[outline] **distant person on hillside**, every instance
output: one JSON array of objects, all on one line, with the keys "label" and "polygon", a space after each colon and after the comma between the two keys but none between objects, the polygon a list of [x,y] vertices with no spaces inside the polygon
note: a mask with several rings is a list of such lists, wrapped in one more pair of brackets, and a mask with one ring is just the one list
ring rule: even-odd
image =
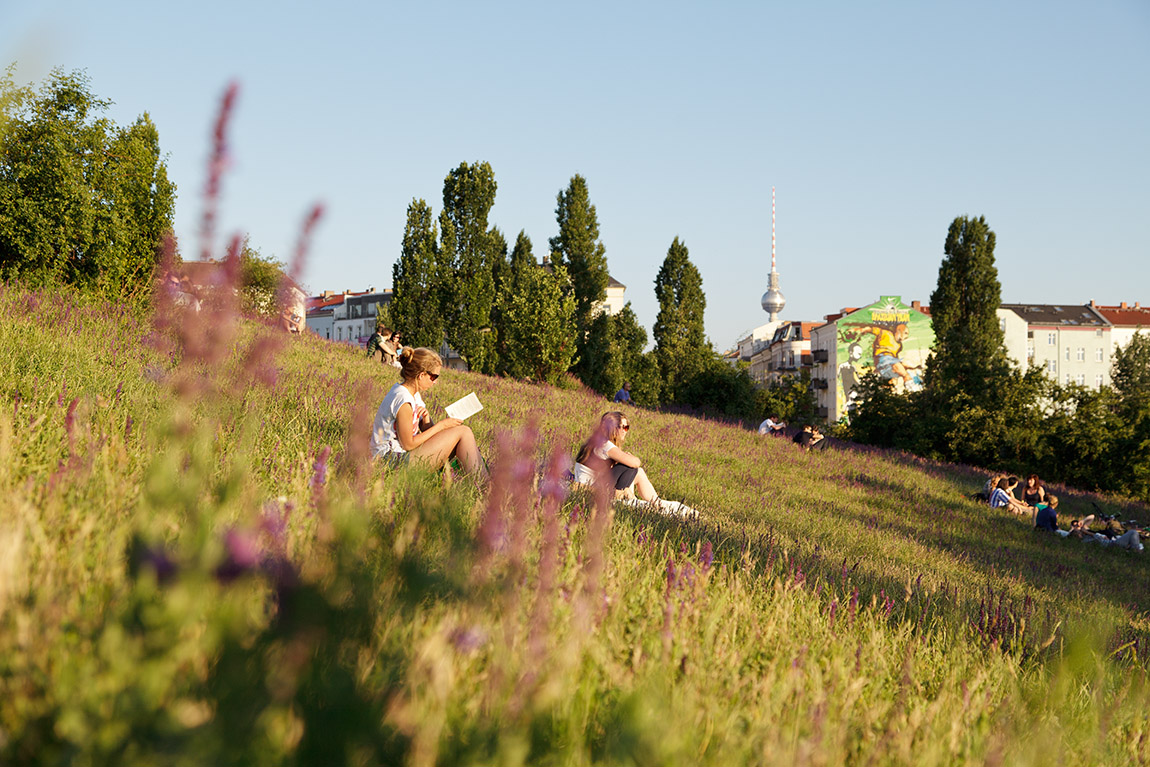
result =
[{"label": "distant person on hillside", "polygon": [[390,343],[393,348],[393,352],[395,356],[395,360],[393,364],[398,367],[399,365],[398,358],[404,348],[402,341],[402,335],[400,331],[396,330],[391,334]]},{"label": "distant person on hillside", "polygon": [[782,436],[786,425],[777,415],[770,415],[758,426],[758,434],[763,435]]},{"label": "distant person on hillside", "polygon": [[376,330],[367,343],[367,357],[373,357],[377,354],[380,355],[382,364],[389,365],[394,365],[396,362],[396,355],[394,347],[390,339],[392,336],[390,329],[382,326],[377,326]]},{"label": "distant person on hillside", "polygon": [[989,503],[991,496],[998,485],[998,482],[1006,476],[1002,474],[992,474],[986,481],[982,490],[970,496],[974,499],[980,500],[986,503]]},{"label": "distant person on hillside", "polygon": [[1047,495],[1044,487],[1037,475],[1032,473],[1028,475],[1022,490],[1022,496],[1021,500],[1026,504],[1033,507],[1045,501]]},{"label": "distant person on hillside", "polygon": [[630,394],[631,390],[631,382],[624,382],[621,389],[614,395],[614,402],[618,403],[633,404],[633,402]]},{"label": "distant person on hillside", "polygon": [[405,348],[400,358],[402,380],[391,388],[381,403],[373,423],[370,444],[373,459],[383,457],[398,463],[414,458],[436,469],[443,467],[451,458],[456,458],[467,472],[486,479],[487,469],[478,449],[471,429],[456,418],[448,418],[432,423],[421,394],[433,387],[442,370],[442,361],[438,354],[427,348]]},{"label": "distant person on hillside", "polygon": [[616,500],[633,501],[637,498],[661,513],[679,516],[696,516],[697,512],[685,504],[660,498],[642,467],[642,463],[638,456],[623,450],[621,446],[629,433],[630,423],[626,415],[618,411],[610,411],[603,415],[595,432],[579,449],[573,469],[574,483],[592,485],[600,481],[608,481],[613,488]]},{"label": "distant person on hillside", "polygon": [[[1135,527],[1128,529],[1123,528],[1120,522],[1118,526],[1122,530],[1121,534],[1112,537],[1103,532],[1094,532],[1089,530],[1087,526],[1093,515],[1083,520],[1073,520],[1067,536],[1088,543],[1096,543],[1104,547],[1114,546],[1140,552],[1145,549],[1140,539],[1140,531]],[[1108,523],[1107,532],[1110,529]]]},{"label": "distant person on hillside", "polygon": [[1018,477],[1000,478],[996,489],[992,492],[989,503],[992,508],[1004,508],[1016,514],[1029,514],[1031,511],[1030,507],[1024,504],[1014,497],[1013,492],[1018,483]]},{"label": "distant person on hillside", "polygon": [[302,290],[292,284],[282,293],[284,306],[281,311],[280,322],[282,328],[292,334],[302,334],[306,329],[306,310],[305,301],[306,297]]},{"label": "distant person on hillside", "polygon": [[792,438],[793,442],[806,450],[816,449],[821,450],[826,448],[827,443],[818,426],[807,424]]},{"label": "distant person on hillside", "polygon": [[1046,500],[1038,502],[1035,506],[1035,529],[1052,532],[1058,532],[1057,519],[1057,509],[1059,501],[1058,497],[1052,494],[1044,496]]}]

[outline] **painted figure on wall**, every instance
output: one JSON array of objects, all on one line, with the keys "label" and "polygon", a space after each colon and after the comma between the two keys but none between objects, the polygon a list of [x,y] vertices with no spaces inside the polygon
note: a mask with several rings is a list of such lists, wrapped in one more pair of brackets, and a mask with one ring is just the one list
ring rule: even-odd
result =
[{"label": "painted figure on wall", "polygon": [[935,340],[929,316],[915,308],[904,305],[899,296],[884,296],[874,304],[851,313],[838,321],[838,369],[839,385],[837,395],[839,412],[849,415],[858,399],[858,384],[866,373],[874,371],[878,377],[899,392],[914,391],[922,387],[921,372]]}]

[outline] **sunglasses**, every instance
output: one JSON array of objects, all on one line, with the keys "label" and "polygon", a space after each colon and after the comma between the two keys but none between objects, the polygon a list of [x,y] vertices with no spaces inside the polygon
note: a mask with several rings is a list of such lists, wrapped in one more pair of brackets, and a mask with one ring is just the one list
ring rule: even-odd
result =
[{"label": "sunglasses", "polygon": [[629,430],[629,423],[627,422],[622,422],[619,427],[623,429],[624,430]]},{"label": "sunglasses", "polygon": [[426,373],[433,382],[437,380],[440,375],[439,373],[433,373],[425,371]]}]

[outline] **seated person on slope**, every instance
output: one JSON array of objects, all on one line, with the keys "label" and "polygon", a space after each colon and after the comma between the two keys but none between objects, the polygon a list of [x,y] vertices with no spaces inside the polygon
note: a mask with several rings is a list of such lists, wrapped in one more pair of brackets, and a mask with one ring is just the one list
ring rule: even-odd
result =
[{"label": "seated person on slope", "polygon": [[1016,514],[1026,514],[1030,513],[1030,508],[1015,498],[1011,492],[1018,483],[1017,476],[1000,479],[996,489],[992,492],[989,503],[992,508],[1005,508]]},{"label": "seated person on slope", "polygon": [[1052,494],[1045,494],[1045,502],[1040,502],[1036,504],[1035,523],[1035,529],[1053,532],[1058,532],[1057,519],[1057,507],[1059,502],[1058,497]]},{"label": "seated person on slope", "polygon": [[610,482],[617,500],[635,500],[636,496],[660,512],[684,515],[697,513],[685,504],[660,499],[643,468],[641,460],[634,454],[624,451],[620,446],[626,438],[630,428],[629,419],[620,411],[610,411],[603,415],[595,432],[579,449],[573,469],[574,481],[579,484],[592,485],[601,480]]},{"label": "seated person on slope", "polygon": [[786,428],[786,424],[780,419],[778,415],[770,415],[758,426],[758,433],[761,435],[767,435],[782,436],[782,432]]},{"label": "seated person on slope", "polygon": [[389,390],[378,410],[373,423],[370,445],[372,458],[385,457],[395,461],[404,461],[412,458],[426,463],[435,469],[442,468],[452,457],[457,458],[465,471],[483,478],[487,478],[487,471],[471,429],[455,418],[446,418],[436,423],[431,421],[421,394],[433,387],[440,374],[443,360],[431,349],[406,347],[400,356],[402,380]]},{"label": "seated person on slope", "polygon": [[826,448],[827,443],[819,427],[807,424],[791,440],[805,450],[817,449],[821,450]]}]

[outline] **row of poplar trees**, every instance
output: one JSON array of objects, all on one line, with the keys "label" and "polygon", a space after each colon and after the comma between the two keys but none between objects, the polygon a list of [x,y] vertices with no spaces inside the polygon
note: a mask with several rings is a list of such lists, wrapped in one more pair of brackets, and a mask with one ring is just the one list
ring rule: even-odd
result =
[{"label": "row of poplar trees", "polygon": [[714,355],[704,333],[705,298],[700,272],[690,261],[687,247],[676,236],[654,281],[660,309],[653,331],[655,350],[645,353],[648,337],[629,304],[614,316],[600,310],[610,278],[595,206],[591,203],[586,178],[576,174],[557,196],[556,213],[557,234],[549,239],[546,259],[538,262],[529,236],[521,230],[510,248],[503,232],[488,221],[498,189],[490,163],[463,163],[448,173],[444,181],[442,207],[437,216],[425,200],[415,199],[408,207],[400,257],[393,269],[393,299],[388,309],[388,320],[412,345],[439,348],[443,342],[463,355],[473,371],[558,383],[570,372],[599,393],[612,394],[626,381],[632,382],[635,401],[650,406],[683,401],[704,371],[712,370]]},{"label": "row of poplar trees", "polygon": [[1020,474],[1036,473],[1045,479],[1081,488],[1118,492],[1150,502],[1150,335],[1142,331],[1113,357],[1110,386],[1095,389],[1052,381],[1039,366],[1021,369],[1009,361],[996,312],[1002,297],[994,253],[997,238],[984,218],[957,217],[949,227],[930,309],[935,339],[932,356],[927,360],[923,390],[900,396],[871,374],[863,383],[864,395],[848,430],[856,441],[897,448],[935,459],[965,463]]}]

